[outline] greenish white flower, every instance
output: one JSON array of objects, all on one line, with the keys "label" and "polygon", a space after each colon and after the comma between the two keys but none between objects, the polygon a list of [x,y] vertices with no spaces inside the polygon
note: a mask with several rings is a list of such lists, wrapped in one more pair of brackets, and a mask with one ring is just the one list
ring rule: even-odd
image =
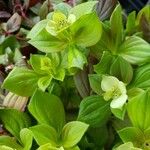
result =
[{"label": "greenish white flower", "polygon": [[61,12],[57,12],[59,11],[55,12],[54,12],[52,16],[52,19],[49,21],[48,22],[46,26],[46,30],[52,35],[55,36],[60,32],[67,28],[73,23],[77,20],[76,19],[75,15],[71,14],[70,13],[68,17],[66,16]]},{"label": "greenish white flower", "polygon": [[101,85],[102,90],[106,93],[103,94],[103,96],[106,101],[111,100],[113,101],[110,103],[110,107],[115,109],[116,108],[121,109],[126,102],[126,101],[128,97],[126,93],[127,93],[125,84],[117,79],[116,77],[110,76],[103,76],[102,80]]}]

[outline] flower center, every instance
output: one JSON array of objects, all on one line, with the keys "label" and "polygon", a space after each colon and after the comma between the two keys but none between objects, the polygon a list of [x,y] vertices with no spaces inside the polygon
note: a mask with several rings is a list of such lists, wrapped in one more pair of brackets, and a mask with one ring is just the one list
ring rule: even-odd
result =
[{"label": "flower center", "polygon": [[115,85],[112,89],[104,93],[104,99],[108,101],[108,100],[113,99],[115,99],[119,97],[119,95],[120,97],[122,93],[121,93],[120,89],[116,86]]}]

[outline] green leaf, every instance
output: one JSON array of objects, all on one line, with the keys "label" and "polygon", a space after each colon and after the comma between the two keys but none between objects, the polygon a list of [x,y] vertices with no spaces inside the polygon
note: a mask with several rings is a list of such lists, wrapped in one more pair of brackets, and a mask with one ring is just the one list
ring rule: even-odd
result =
[{"label": "green leaf", "polygon": [[40,124],[45,124],[49,125],[53,127],[57,130],[57,131],[59,134],[64,125],[65,121],[65,117],[63,105],[61,101],[58,97],[51,94],[45,93],[39,90],[37,90],[32,97],[28,106],[30,112],[36,119]]},{"label": "green leaf", "polygon": [[43,20],[37,23],[30,31],[27,36],[27,38],[31,38],[30,39],[34,38],[45,28],[48,21],[49,20],[44,19],[46,20]]},{"label": "green leaf", "polygon": [[73,46],[71,47],[69,47],[67,56],[68,58],[67,60],[68,68],[78,67],[77,68],[83,69],[84,64],[88,62],[87,61],[85,55],[75,47]]},{"label": "green leaf", "polygon": [[130,63],[133,64],[142,64],[148,62],[150,59],[150,47],[149,43],[148,43],[141,38],[136,36],[132,36],[128,38],[127,37],[127,41],[126,39],[125,41],[120,47],[118,51],[119,56],[120,55],[126,60]]},{"label": "green leaf", "polygon": [[9,90],[10,91],[16,94],[23,96],[31,96],[37,87],[37,83],[39,78],[37,74],[32,70],[31,70],[24,68],[19,68],[15,67],[9,74],[6,79],[5,79],[3,84],[2,87]]},{"label": "green leaf", "polygon": [[112,64],[114,58],[109,52],[105,51],[104,51],[100,61],[98,64],[94,65],[94,71],[98,74],[104,74],[109,73],[111,64]]},{"label": "green leaf", "polygon": [[3,123],[5,128],[14,136],[20,141],[20,133],[21,129],[25,128],[30,126],[30,120],[28,115],[24,113],[14,109],[0,109],[0,119]]},{"label": "green leaf", "polygon": [[119,80],[125,83],[129,84],[132,79],[133,75],[133,71],[132,67],[127,61],[122,58],[123,57],[118,56],[114,61],[110,68],[110,75],[117,77]]},{"label": "green leaf", "polygon": [[74,121],[67,123],[64,127],[62,131],[61,138],[62,136],[62,143],[65,148],[70,148],[76,145],[81,139],[84,134],[88,128],[89,125],[82,122],[77,121]]},{"label": "green leaf", "polygon": [[128,98],[129,100],[134,97],[138,95],[143,92],[144,92],[144,90],[140,88],[131,88],[131,90],[129,86],[129,90],[127,92]]},{"label": "green leaf", "polygon": [[35,47],[39,50],[46,53],[56,52],[64,50],[67,46],[67,41],[65,40],[60,39],[57,37],[55,37],[51,35],[44,29],[38,34],[38,35],[30,40],[29,43]]},{"label": "green leaf", "polygon": [[122,109],[112,108],[111,107],[111,111],[114,115],[116,117],[122,120],[124,120],[124,118],[126,111],[126,106],[122,106],[124,107]]},{"label": "green leaf", "polygon": [[80,103],[80,107],[79,111],[78,120],[89,124],[91,126],[96,127],[94,126],[99,126],[105,123],[108,119],[110,115],[110,103],[103,100],[104,99],[100,96],[92,95],[94,96],[90,96],[86,98]]},{"label": "green leaf", "polygon": [[130,35],[131,35],[135,32],[136,26],[136,11],[134,11],[130,13],[127,18],[126,29],[126,33]]},{"label": "green leaf", "polygon": [[123,40],[123,27],[122,14],[122,10],[120,5],[118,5],[114,10],[111,16],[110,21],[111,29],[111,33],[113,41],[113,42],[115,46],[113,49],[114,51],[119,47]]},{"label": "green leaf", "polygon": [[24,148],[22,149],[25,150],[30,150],[32,146],[33,137],[32,133],[29,129],[25,128],[21,130],[20,133],[21,142],[22,142]]},{"label": "green leaf", "polygon": [[114,150],[142,150],[142,149],[134,147],[133,143],[129,142],[126,143],[121,145]]},{"label": "green leaf", "polygon": [[150,6],[149,5],[145,5],[147,6],[143,7],[143,9],[141,9],[137,16],[137,21],[136,19],[137,23],[138,25],[140,21],[140,19],[143,17],[141,16],[145,16],[147,20],[150,20]]},{"label": "green leaf", "polygon": [[102,32],[102,26],[100,21],[99,20],[98,15],[97,17],[96,13],[90,13],[92,14],[87,14],[81,17],[74,23],[69,27],[71,28],[69,28],[72,34],[74,44],[75,43],[83,47],[88,47],[93,45],[97,43],[100,39]]},{"label": "green leaf", "polygon": [[89,74],[89,78],[90,86],[95,93],[99,95],[101,95],[103,91],[102,91],[101,87],[102,75],[96,74]]},{"label": "green leaf", "polygon": [[51,143],[51,145],[55,146],[53,147],[57,146],[58,141],[56,140],[58,140],[58,136],[56,131],[53,127],[46,125],[42,124],[44,125],[38,125],[28,128],[32,131],[35,141],[36,139],[37,144],[41,146],[42,145],[49,143]]},{"label": "green leaf", "polygon": [[44,75],[47,73],[43,70],[41,70],[41,60],[45,58],[45,57],[48,58],[46,56],[34,54],[35,55],[31,55],[30,60],[31,61],[29,61],[34,71],[38,74]]},{"label": "green leaf", "polygon": [[5,40],[1,43],[0,44],[0,54],[1,54],[5,53],[5,49],[9,47],[13,52],[15,49],[20,47],[19,42],[17,41],[15,36],[9,36],[5,38]]},{"label": "green leaf", "polygon": [[45,91],[48,86],[50,85],[52,78],[52,76],[45,76],[41,77],[38,81],[38,87],[43,91]]},{"label": "green leaf", "polygon": [[65,77],[65,68],[64,70],[61,66],[57,68],[57,73],[53,75],[53,78],[60,81],[63,81]]},{"label": "green leaf", "polygon": [[82,3],[74,7],[70,10],[70,14],[74,14],[75,15],[77,19],[84,15],[91,13],[95,10],[93,9],[94,7],[98,2],[99,1],[90,1],[88,2]]},{"label": "green leaf", "polygon": [[150,126],[150,108],[149,110],[150,102],[150,91],[148,90],[146,91],[145,91],[141,93],[135,97],[131,98],[127,106],[128,114],[131,121],[134,127],[136,127],[142,130],[143,131],[149,128]]},{"label": "green leaf", "polygon": [[50,144],[52,143],[48,143],[46,144],[41,146],[36,150],[64,150],[64,148],[62,147],[56,148],[58,147],[54,147]]},{"label": "green leaf", "polygon": [[150,64],[146,64],[146,65],[141,66],[136,69],[135,71],[133,80],[130,86],[129,85],[130,89],[132,87],[136,87],[144,89],[146,89],[150,87],[150,77],[149,79],[150,75]]},{"label": "green leaf", "polygon": [[[22,150],[22,148],[13,137],[5,136],[0,136],[0,143],[1,147],[3,145],[5,145],[14,149],[21,150]],[[1,150],[3,150],[2,148]]]},{"label": "green leaf", "polygon": [[77,146],[73,147],[66,150],[79,150],[81,149]]},{"label": "green leaf", "polygon": [[52,5],[50,1],[49,0],[45,0],[42,4],[40,8],[39,7],[38,15],[39,15],[41,20],[45,19],[51,8],[51,4]]},{"label": "green leaf", "polygon": [[0,146],[0,149],[5,150],[15,150],[10,147],[3,145],[4,146]]},{"label": "green leaf", "polygon": [[128,142],[132,142],[134,145],[138,146],[142,144],[144,140],[144,136],[142,131],[139,129],[135,127],[127,127],[119,131],[118,132],[118,133],[120,137],[124,143]]}]

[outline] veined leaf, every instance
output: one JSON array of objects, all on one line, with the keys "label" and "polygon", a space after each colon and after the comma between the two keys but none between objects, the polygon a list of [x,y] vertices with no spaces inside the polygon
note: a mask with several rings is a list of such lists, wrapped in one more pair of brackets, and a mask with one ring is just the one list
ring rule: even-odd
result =
[{"label": "veined leaf", "polygon": [[41,124],[43,125],[37,125],[29,128],[32,132],[35,139],[39,146],[40,144],[40,146],[48,143],[50,143],[55,147],[58,143],[57,144],[58,136],[56,130],[52,127],[47,125]]},{"label": "veined leaf", "polygon": [[20,138],[20,133],[21,129],[25,128],[30,126],[30,122],[31,123],[28,115],[24,113],[14,109],[0,109],[0,119],[1,119],[3,123],[5,128],[14,136],[20,141],[21,141]]},{"label": "veined leaf", "polygon": [[9,74],[5,80],[3,84],[3,88],[5,88],[16,94],[23,96],[31,96],[34,92],[37,87],[37,83],[39,78],[37,74],[32,70],[31,70],[24,68],[19,68],[15,67]]},{"label": "veined leaf", "polygon": [[32,97],[28,106],[30,112],[36,119],[40,124],[46,124],[51,126],[55,128],[58,133],[60,133],[64,125],[65,121],[65,117],[63,105],[61,101],[58,97],[48,93],[45,93],[39,90],[37,90]]},{"label": "veined leaf", "polygon": [[101,96],[92,95],[94,96],[90,96],[86,98],[80,103],[80,107],[79,111],[78,120],[89,124],[91,126],[99,126],[103,124],[105,124],[108,119],[110,115],[110,103],[105,101]]},{"label": "veined leaf", "polygon": [[29,41],[29,43],[35,47],[39,50],[46,53],[56,52],[64,50],[67,46],[67,41],[65,40],[60,39],[57,37],[55,37],[51,35],[44,29],[40,32],[40,33]]},{"label": "veined leaf", "polygon": [[149,43],[148,43],[141,38],[136,36],[132,36],[130,37],[126,40],[125,41],[120,47],[118,51],[119,56],[120,55],[126,60],[130,63],[133,64],[143,64],[149,61],[150,59],[150,47]]},{"label": "veined leaf", "polygon": [[84,134],[88,128],[89,125],[85,123],[78,121],[74,121],[67,123],[64,127],[62,131],[61,138],[62,136],[62,141],[63,141],[62,143],[65,148],[70,148],[76,145],[81,139]]},{"label": "veined leaf", "polygon": [[134,127],[136,127],[142,130],[143,131],[149,128],[150,126],[150,108],[149,110],[150,102],[150,91],[148,90],[146,91],[144,91],[135,97],[131,98],[127,106],[128,114],[131,121]]}]

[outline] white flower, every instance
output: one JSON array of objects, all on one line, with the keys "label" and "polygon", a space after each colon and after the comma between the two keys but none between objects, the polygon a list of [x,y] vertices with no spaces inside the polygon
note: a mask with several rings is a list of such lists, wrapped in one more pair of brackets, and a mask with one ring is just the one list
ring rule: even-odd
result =
[{"label": "white flower", "polygon": [[56,36],[58,33],[67,28],[73,23],[77,20],[76,19],[75,15],[71,14],[68,16],[68,17],[63,14],[64,13],[58,12],[54,12],[52,16],[52,19],[49,21],[48,22],[46,28],[47,31],[54,36]]},{"label": "white flower", "polygon": [[120,81],[116,78],[112,76],[103,76],[102,80],[101,85],[102,90],[106,93],[103,94],[105,100],[108,101],[108,100],[112,100],[111,104],[110,105],[111,108],[116,108],[121,109],[126,102],[126,101],[128,97],[126,93],[126,91],[127,93],[126,88],[124,83]]}]

